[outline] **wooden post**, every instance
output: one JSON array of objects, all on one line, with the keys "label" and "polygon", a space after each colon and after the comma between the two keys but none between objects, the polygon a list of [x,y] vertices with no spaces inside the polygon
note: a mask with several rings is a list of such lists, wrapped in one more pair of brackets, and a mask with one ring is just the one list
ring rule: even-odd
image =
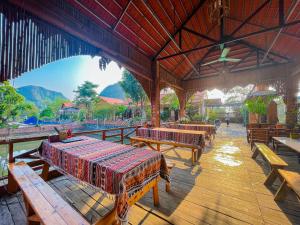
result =
[{"label": "wooden post", "polygon": [[286,123],[288,128],[294,128],[297,122],[297,117],[298,111],[297,102],[298,82],[299,81],[295,78],[297,77],[289,77],[286,82],[286,94],[285,98],[286,108]]},{"label": "wooden post", "polygon": [[151,87],[151,109],[152,113],[151,117],[152,125],[155,127],[159,127],[160,125],[160,88],[159,63],[160,62],[156,61],[152,63],[152,73],[153,81]]},{"label": "wooden post", "polygon": [[124,128],[121,128],[120,132],[121,130],[121,135],[120,133],[121,137],[120,136],[121,139],[121,144],[125,143],[124,142]]},{"label": "wooden post", "polygon": [[153,187],[153,196],[154,206],[158,206],[159,204],[159,199],[158,184],[158,179],[156,178],[157,179],[154,186]]},{"label": "wooden post", "polygon": [[10,142],[9,145],[9,163],[11,163],[15,162],[15,160],[13,156],[14,147],[14,143]]},{"label": "wooden post", "polygon": [[102,134],[102,140],[106,140],[106,131],[103,131]]},{"label": "wooden post", "polygon": [[49,170],[50,166],[47,162],[44,162],[43,168],[42,170],[41,177],[44,179],[42,180],[48,181]]}]

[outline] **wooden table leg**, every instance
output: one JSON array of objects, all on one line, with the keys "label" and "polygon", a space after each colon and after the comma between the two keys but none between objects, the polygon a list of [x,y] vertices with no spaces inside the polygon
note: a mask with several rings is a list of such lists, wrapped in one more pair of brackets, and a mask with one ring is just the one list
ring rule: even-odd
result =
[{"label": "wooden table leg", "polygon": [[17,192],[19,188],[16,182],[10,172],[8,170],[8,182],[7,189],[8,193],[15,193]]},{"label": "wooden table leg", "polygon": [[115,205],[112,211],[107,214],[102,218],[92,225],[109,225],[107,224],[118,225],[119,223],[120,222],[116,219],[118,218],[117,215],[117,206],[118,198],[116,197],[115,201]]},{"label": "wooden table leg", "polygon": [[44,162],[43,168],[42,170],[41,177],[44,179],[42,180],[48,181],[49,170],[50,166],[47,162]]},{"label": "wooden table leg", "polygon": [[158,206],[159,204],[159,193],[158,186],[158,182],[156,179],[156,181],[152,189],[153,189],[153,196],[154,206]]}]

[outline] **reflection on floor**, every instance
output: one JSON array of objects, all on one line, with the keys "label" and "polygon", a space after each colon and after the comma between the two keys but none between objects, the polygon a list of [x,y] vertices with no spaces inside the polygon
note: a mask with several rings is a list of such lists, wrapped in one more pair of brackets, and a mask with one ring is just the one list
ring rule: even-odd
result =
[{"label": "reflection on floor", "polygon": [[[166,157],[176,165],[172,172],[172,185],[170,194],[165,192],[164,181],[160,182],[159,190],[160,198],[160,207],[153,207],[152,196],[149,192],[144,198],[131,208],[129,216],[129,224],[226,224],[300,224],[300,202],[291,191],[286,201],[279,203],[274,202],[273,197],[279,183],[270,188],[266,188],[263,183],[269,170],[267,164],[260,158],[253,160],[249,146],[246,142],[244,128],[238,125],[230,125],[230,127],[221,127],[212,147],[206,149],[199,162],[196,166],[192,167],[189,150],[181,149],[170,150],[165,153]],[[50,182],[51,186],[88,219],[92,222],[106,214],[112,207],[112,200],[105,198],[102,194],[65,177],[60,177]],[[21,196],[19,194],[1,199],[0,212],[0,224],[26,224],[22,206]],[[283,149],[280,156],[289,163],[289,169],[300,171],[296,155]]]}]

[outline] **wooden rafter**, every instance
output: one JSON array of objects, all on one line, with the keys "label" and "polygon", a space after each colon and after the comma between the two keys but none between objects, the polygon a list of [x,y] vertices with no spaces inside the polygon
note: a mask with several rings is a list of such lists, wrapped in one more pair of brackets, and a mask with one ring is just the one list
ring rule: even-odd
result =
[{"label": "wooden rafter", "polygon": [[271,0],[267,0],[259,7],[249,16],[245,19],[243,23],[238,26],[230,35],[230,36],[234,36],[240,29],[254,17],[268,4],[269,4]]},{"label": "wooden rafter", "polygon": [[173,35],[171,35],[171,37],[161,48],[156,54],[153,58],[156,59],[165,48],[172,40],[182,29],[190,20],[198,11],[204,4],[206,0],[200,0],[200,1],[196,7],[194,8],[192,12],[186,19],[179,28],[175,31]]}]

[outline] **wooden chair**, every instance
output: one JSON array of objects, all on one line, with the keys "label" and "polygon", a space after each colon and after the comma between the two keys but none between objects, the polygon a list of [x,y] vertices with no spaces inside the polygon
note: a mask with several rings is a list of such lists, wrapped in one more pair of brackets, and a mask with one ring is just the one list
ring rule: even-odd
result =
[{"label": "wooden chair", "polygon": [[269,129],[261,128],[257,128],[259,129],[251,129],[250,132],[250,139],[251,149],[252,149],[255,142],[259,143],[263,143],[267,145],[268,145],[269,141]]},{"label": "wooden chair", "polygon": [[288,189],[292,189],[300,199],[300,175],[299,173],[285,170],[280,169],[278,170],[278,174],[283,180],[283,181],[276,193],[274,200],[276,201],[280,201],[283,200],[286,195],[286,193]]},{"label": "wooden chair", "polygon": [[269,185],[273,183],[276,178],[278,173],[278,169],[282,169],[289,165],[269,148],[269,147],[262,143],[254,143],[254,151],[252,157],[254,159],[256,158],[258,154],[261,154],[263,157],[269,164],[271,168],[271,171],[268,176],[265,182],[265,185]]}]

